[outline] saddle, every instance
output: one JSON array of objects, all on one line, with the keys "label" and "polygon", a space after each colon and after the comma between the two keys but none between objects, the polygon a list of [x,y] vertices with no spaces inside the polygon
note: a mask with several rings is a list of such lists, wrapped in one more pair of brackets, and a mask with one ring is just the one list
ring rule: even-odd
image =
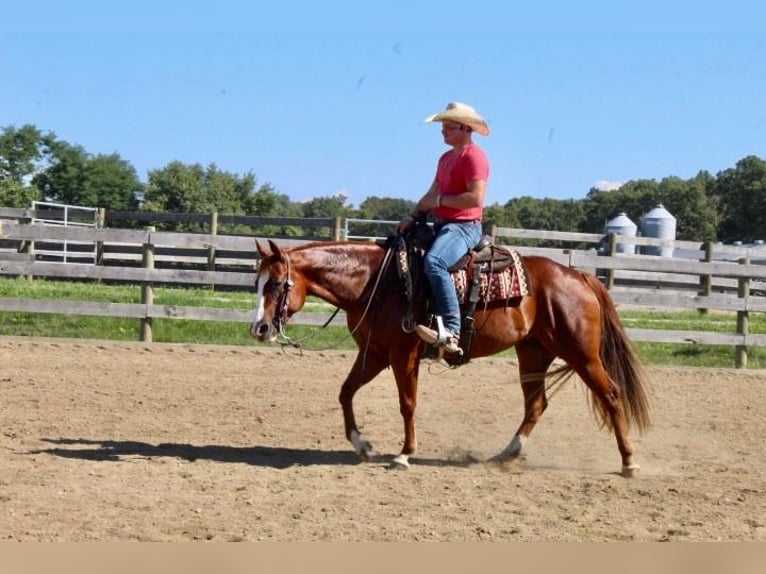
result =
[{"label": "saddle", "polygon": [[[460,346],[463,351],[462,355],[456,354],[447,361],[453,366],[468,363],[475,332],[474,325],[474,314],[477,306],[482,303],[485,310],[490,306],[517,306],[522,298],[531,294],[529,278],[522,258],[516,251],[506,247],[494,245],[490,237],[484,236],[481,242],[449,269],[456,289],[461,308],[461,331]],[[407,305],[401,328],[410,333],[415,327],[414,312],[416,286],[418,292],[425,291],[426,299],[431,295],[423,270],[423,257],[433,239],[433,232],[424,224],[418,224],[413,232],[405,238],[401,236],[394,238],[399,273]],[[436,358],[439,350],[428,345],[423,355],[429,358]],[[416,304],[425,306],[427,316],[430,312],[430,301],[418,300]]]},{"label": "saddle", "polygon": [[[518,299],[530,294],[530,287],[527,272],[521,257],[516,251],[506,247],[493,245],[489,236],[484,236],[480,244],[449,268],[461,305],[469,303],[472,298],[485,304],[497,301],[504,301],[506,305],[511,304],[511,299]],[[471,288],[478,289],[477,295],[471,296]]]}]

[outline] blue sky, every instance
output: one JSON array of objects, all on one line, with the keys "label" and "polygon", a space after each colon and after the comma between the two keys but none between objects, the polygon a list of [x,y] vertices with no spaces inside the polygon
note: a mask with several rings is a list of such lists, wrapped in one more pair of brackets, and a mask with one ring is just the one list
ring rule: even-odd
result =
[{"label": "blue sky", "polygon": [[370,196],[417,199],[430,184],[438,155],[445,149],[437,126],[423,120],[455,100],[471,104],[488,120],[493,132],[488,138],[475,137],[490,156],[491,170],[487,201],[502,204],[516,196],[582,199],[599,182],[617,183],[639,178],[692,177],[702,169],[715,174],[751,154],[766,158],[766,2],[734,0],[719,4],[646,0],[628,3],[591,1],[567,2],[505,0],[494,2],[409,1],[365,2],[144,1],[118,2],[29,0],[4,6],[0,28],[0,127],[30,123],[94,154],[116,152],[135,167],[140,178],[172,161],[209,164],[239,175],[250,171],[295,201],[344,193],[355,207]]}]

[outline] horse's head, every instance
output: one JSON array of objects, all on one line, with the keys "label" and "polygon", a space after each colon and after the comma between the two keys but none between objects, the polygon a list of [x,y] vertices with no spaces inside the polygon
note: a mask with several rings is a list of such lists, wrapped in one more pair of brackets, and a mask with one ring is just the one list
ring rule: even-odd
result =
[{"label": "horse's head", "polygon": [[280,249],[273,241],[269,240],[267,249],[256,240],[256,246],[261,258],[256,278],[257,297],[257,306],[250,330],[251,335],[262,342],[274,342],[280,334],[284,337],[283,328],[289,318],[302,307],[305,300],[305,291],[302,285],[296,286],[291,261],[287,250]]}]

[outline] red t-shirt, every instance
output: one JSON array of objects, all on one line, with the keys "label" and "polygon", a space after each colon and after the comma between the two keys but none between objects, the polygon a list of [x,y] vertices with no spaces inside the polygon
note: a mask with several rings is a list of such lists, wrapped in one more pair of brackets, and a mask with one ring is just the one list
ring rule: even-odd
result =
[{"label": "red t-shirt", "polygon": [[[438,187],[438,192],[443,195],[456,195],[467,191],[468,182],[480,180],[489,180],[489,164],[487,156],[478,145],[471,143],[458,151],[452,150],[447,151],[439,158],[436,176]],[[454,208],[443,206],[435,208],[433,215],[441,219],[456,220],[482,220],[483,205],[470,208]]]}]

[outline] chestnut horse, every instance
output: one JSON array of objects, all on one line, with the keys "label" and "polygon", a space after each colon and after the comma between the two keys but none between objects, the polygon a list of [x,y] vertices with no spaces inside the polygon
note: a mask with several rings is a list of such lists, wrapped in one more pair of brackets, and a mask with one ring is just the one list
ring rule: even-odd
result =
[{"label": "chestnut horse", "polygon": [[[515,346],[525,407],[523,420],[507,446],[491,460],[503,462],[516,458],[548,404],[545,378],[556,357],[566,364],[557,370],[577,374],[592,392],[592,407],[601,424],[614,432],[622,461],[622,475],[631,476],[639,469],[633,458],[634,448],[628,437],[629,423],[633,423],[641,433],[650,425],[648,394],[639,364],[609,294],[595,276],[565,266],[543,256],[524,257],[532,294],[520,299],[515,306],[477,307],[475,314],[475,334],[469,358],[491,355]],[[257,274],[258,303],[250,333],[261,342],[274,342],[283,331],[284,323],[303,306],[307,296],[312,294],[345,311],[348,326],[360,351],[340,390],[339,399],[343,413],[346,436],[359,456],[367,461],[373,453],[372,445],[360,435],[352,405],[355,393],[388,366],[392,369],[398,389],[400,409],[404,424],[404,441],[401,453],[393,459],[392,467],[406,468],[417,447],[414,417],[417,399],[419,369],[425,343],[401,327],[406,305],[396,264],[390,262],[391,250],[376,243],[317,242],[284,249],[269,240],[267,247],[256,241],[261,258]],[[424,320],[426,309],[415,310],[417,321]]]}]

